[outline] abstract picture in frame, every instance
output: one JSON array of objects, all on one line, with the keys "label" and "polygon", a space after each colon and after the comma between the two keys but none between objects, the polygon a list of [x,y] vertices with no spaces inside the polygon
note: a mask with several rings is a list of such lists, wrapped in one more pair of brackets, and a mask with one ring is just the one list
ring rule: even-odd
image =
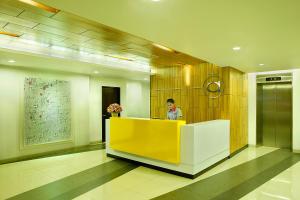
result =
[{"label": "abstract picture in frame", "polygon": [[71,140],[71,87],[69,81],[59,80],[55,80],[27,77],[24,83],[24,131],[23,135],[24,139],[24,146],[36,145]]}]

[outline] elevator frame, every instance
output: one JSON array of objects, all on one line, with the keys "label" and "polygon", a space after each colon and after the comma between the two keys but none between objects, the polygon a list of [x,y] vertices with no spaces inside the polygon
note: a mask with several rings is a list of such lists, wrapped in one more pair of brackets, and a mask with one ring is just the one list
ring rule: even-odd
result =
[{"label": "elevator frame", "polygon": [[[281,83],[286,84],[290,84],[291,88],[290,89],[290,94],[291,96],[290,101],[291,105],[290,116],[291,121],[290,122],[290,147],[287,149],[293,149],[293,88],[292,75],[291,73],[288,73],[284,74],[276,74],[258,75],[256,79],[256,92],[257,90],[256,105],[256,128],[256,143],[258,146],[263,145],[263,139],[264,135],[263,130],[263,124],[262,126],[263,120],[263,112],[258,109],[262,109],[260,104],[259,101],[263,101],[259,99],[260,97],[264,97],[259,95],[259,85],[266,85],[279,84]],[[279,80],[278,76],[279,77],[281,78]]]}]

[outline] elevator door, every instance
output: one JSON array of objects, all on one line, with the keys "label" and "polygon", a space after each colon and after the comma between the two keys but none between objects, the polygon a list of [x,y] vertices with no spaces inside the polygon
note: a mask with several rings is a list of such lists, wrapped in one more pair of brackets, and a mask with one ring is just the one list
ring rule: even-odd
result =
[{"label": "elevator door", "polygon": [[292,140],[292,87],[291,83],[278,83],[274,84],[258,84],[257,91],[258,98],[257,113],[258,113],[257,120],[257,139],[259,143],[265,146],[277,147],[282,148],[291,148]]}]

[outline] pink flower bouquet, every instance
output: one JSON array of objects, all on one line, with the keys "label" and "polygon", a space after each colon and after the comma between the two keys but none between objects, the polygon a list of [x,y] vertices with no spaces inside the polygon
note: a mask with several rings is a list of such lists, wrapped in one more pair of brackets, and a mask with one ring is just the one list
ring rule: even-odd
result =
[{"label": "pink flower bouquet", "polygon": [[122,108],[119,104],[115,103],[111,104],[107,109],[107,112],[110,113],[118,113],[122,112]]}]

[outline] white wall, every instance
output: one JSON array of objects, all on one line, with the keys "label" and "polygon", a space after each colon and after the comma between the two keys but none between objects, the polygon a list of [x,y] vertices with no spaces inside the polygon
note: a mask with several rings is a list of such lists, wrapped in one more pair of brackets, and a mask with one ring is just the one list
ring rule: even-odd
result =
[{"label": "white wall", "polygon": [[293,75],[293,150],[296,152],[300,153],[300,70],[294,70]]},{"label": "white wall", "polygon": [[[293,74],[293,108],[293,134],[292,132],[293,138],[293,150],[296,152],[300,152],[300,97],[300,70],[291,70],[290,71],[286,71],[282,72],[285,73],[292,72]],[[256,145],[256,73],[249,73],[248,76],[248,111],[249,109],[248,118],[248,140],[250,145]],[[277,72],[273,72],[275,73],[279,73],[278,70]]]},{"label": "white wall", "polygon": [[150,116],[150,91],[150,87],[149,83],[145,83],[141,84],[140,82],[128,82],[126,85],[126,94],[127,92],[126,98],[126,102],[127,116],[130,117],[149,118]]},{"label": "white wall", "polygon": [[[121,88],[121,103],[125,110],[121,116],[142,117],[149,117],[150,101],[149,82],[141,81],[132,81],[121,79],[92,78],[88,76],[84,75],[50,72],[13,69],[6,67],[0,66],[0,160],[27,155],[56,150],[77,146],[86,145],[92,142],[101,140],[101,131],[102,101],[101,86],[117,86]],[[29,76],[32,77],[38,77],[52,79],[70,80],[71,84],[71,126],[73,137],[72,142],[57,143],[42,145],[32,148],[21,148],[21,143],[20,134],[22,133],[23,101],[23,95],[24,79]]]},{"label": "white wall", "polygon": [[254,73],[249,73],[248,76],[248,141],[249,145],[256,145],[256,74]]},{"label": "white wall", "polygon": [[143,81],[133,81],[122,79],[95,78],[94,78],[91,78],[90,85],[90,132],[90,141],[101,141],[102,121],[102,86],[120,87],[121,95],[120,99],[120,103],[123,107],[123,111],[121,114],[122,117],[131,117],[150,118],[150,83]]},{"label": "white wall", "polygon": [[[4,159],[14,157],[18,157],[24,155],[32,154],[60,149],[87,144],[89,143],[89,138],[86,133],[90,130],[88,125],[89,119],[88,111],[89,105],[87,102],[89,101],[89,77],[85,76],[49,73],[41,73],[33,71],[25,71],[1,68],[0,69],[0,159]],[[72,141],[70,142],[56,143],[44,145],[40,145],[33,147],[23,149],[20,136],[22,132],[23,111],[23,99],[24,79],[29,76],[32,77],[39,77],[53,79],[69,80],[71,83],[71,117]]]}]

